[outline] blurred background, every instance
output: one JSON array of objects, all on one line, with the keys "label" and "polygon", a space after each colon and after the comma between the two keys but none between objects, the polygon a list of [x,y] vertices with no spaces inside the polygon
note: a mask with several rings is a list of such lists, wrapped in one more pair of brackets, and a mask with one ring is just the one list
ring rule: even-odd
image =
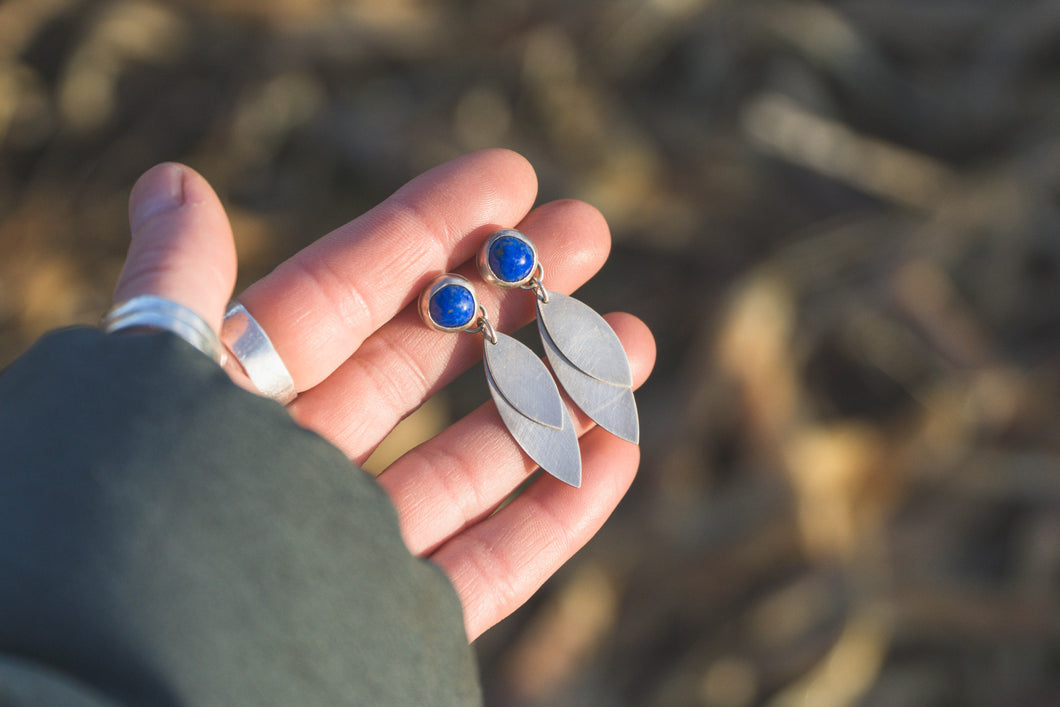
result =
[{"label": "blurred background", "polygon": [[[541,200],[574,195],[601,208],[614,230],[614,257],[578,295],[600,311],[630,310],[650,323],[660,343],[657,371],[640,393],[644,463],[631,493],[598,537],[520,612],[477,642],[489,706],[1060,706],[1060,3],[1055,0],[538,0],[7,0],[0,5],[0,366],[49,327],[99,321],[127,245],[126,198],[137,176],[156,161],[181,159],[207,175],[229,208],[241,255],[241,288],[313,239],[365,210],[420,171],[470,149],[501,144],[526,154],[541,175]],[[377,469],[401,449],[487,398],[483,387],[452,387],[403,424],[369,465]]]}]

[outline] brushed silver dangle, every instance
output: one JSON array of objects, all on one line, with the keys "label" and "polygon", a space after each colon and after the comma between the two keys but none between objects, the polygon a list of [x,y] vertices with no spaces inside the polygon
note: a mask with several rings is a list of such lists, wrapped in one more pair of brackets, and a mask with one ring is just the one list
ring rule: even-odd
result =
[{"label": "brushed silver dangle", "polygon": [[477,255],[478,268],[486,281],[499,287],[528,289],[536,294],[537,324],[547,357],[558,380],[575,404],[600,426],[619,437],[639,444],[639,418],[632,388],[633,382],[629,362],[618,336],[598,313],[577,299],[545,289],[542,283],[544,272],[533,243],[520,231],[506,229],[494,233],[484,242]]},{"label": "brushed silver dangle", "polygon": [[568,484],[578,488],[581,482],[581,459],[577,435],[572,421],[549,371],[535,353],[514,338],[496,331],[489,320],[485,308],[478,304],[474,288],[467,279],[459,275],[447,273],[435,277],[424,289],[419,300],[420,316],[427,325],[439,331],[482,333],[484,365],[488,388],[503,422],[521,448],[545,471]]}]

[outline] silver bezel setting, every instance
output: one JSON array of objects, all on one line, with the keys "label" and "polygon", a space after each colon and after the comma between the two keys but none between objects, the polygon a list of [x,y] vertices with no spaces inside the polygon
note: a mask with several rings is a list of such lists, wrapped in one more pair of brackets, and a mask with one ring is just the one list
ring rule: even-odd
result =
[{"label": "silver bezel setting", "polygon": [[[444,273],[435,277],[424,287],[418,302],[418,307],[421,318],[426,325],[438,331],[449,333],[471,331],[477,329],[480,309],[475,289],[468,279],[459,275],[448,273]],[[445,327],[434,320],[430,315],[430,301],[434,294],[448,285],[457,285],[465,288],[470,291],[473,299],[475,313],[467,324],[456,327]]]},{"label": "silver bezel setting", "polygon": [[[476,260],[479,271],[483,278],[490,284],[505,288],[517,288],[524,287],[533,280],[538,273],[540,265],[539,257],[536,248],[531,240],[520,231],[512,229],[503,229],[491,234],[478,250]],[[519,281],[511,282],[499,278],[492,270],[489,264],[489,251],[494,242],[500,238],[506,236],[514,237],[527,245],[533,254],[534,264],[527,276]]]}]

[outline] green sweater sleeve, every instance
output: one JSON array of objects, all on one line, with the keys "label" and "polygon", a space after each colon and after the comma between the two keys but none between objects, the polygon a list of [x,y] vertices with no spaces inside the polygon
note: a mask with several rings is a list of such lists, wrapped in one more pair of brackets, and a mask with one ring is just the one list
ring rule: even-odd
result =
[{"label": "green sweater sleeve", "polygon": [[481,702],[473,656],[465,637],[458,597],[435,565],[411,556],[401,541],[395,511],[378,485],[322,438],[296,425],[280,405],[239,390],[216,365],[171,334],[106,335],[94,329],[71,329],[48,335],[0,375],[0,703],[45,705],[34,697],[52,690],[81,692],[86,705],[473,705]]}]

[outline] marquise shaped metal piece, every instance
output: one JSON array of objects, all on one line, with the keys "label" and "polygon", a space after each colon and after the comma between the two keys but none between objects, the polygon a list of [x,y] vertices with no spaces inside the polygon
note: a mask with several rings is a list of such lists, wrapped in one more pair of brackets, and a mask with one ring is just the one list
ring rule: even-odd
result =
[{"label": "marquise shaped metal piece", "polygon": [[585,374],[571,364],[558,349],[543,326],[538,326],[548,359],[561,385],[576,405],[600,426],[615,435],[634,444],[639,444],[639,417],[634,395],[630,387],[609,384]]},{"label": "marquise shaped metal piece", "polygon": [[496,331],[496,344],[484,339],[484,361],[493,385],[511,407],[532,421],[554,429],[561,429],[563,422],[564,406],[557,387],[547,368],[533,351],[515,339]]},{"label": "marquise shaped metal piece", "polygon": [[535,422],[510,405],[499,389],[487,365],[486,376],[489,389],[502,420],[512,436],[529,457],[545,471],[560,480],[574,487],[581,487],[581,461],[578,440],[572,421],[561,401],[561,427],[557,429]]},{"label": "marquise shaped metal piece", "polygon": [[547,331],[555,346],[571,364],[582,372],[605,383],[632,388],[632,378],[630,366],[623,347],[617,335],[600,315],[588,306],[572,297],[548,291],[548,303],[537,302],[539,324]]}]

